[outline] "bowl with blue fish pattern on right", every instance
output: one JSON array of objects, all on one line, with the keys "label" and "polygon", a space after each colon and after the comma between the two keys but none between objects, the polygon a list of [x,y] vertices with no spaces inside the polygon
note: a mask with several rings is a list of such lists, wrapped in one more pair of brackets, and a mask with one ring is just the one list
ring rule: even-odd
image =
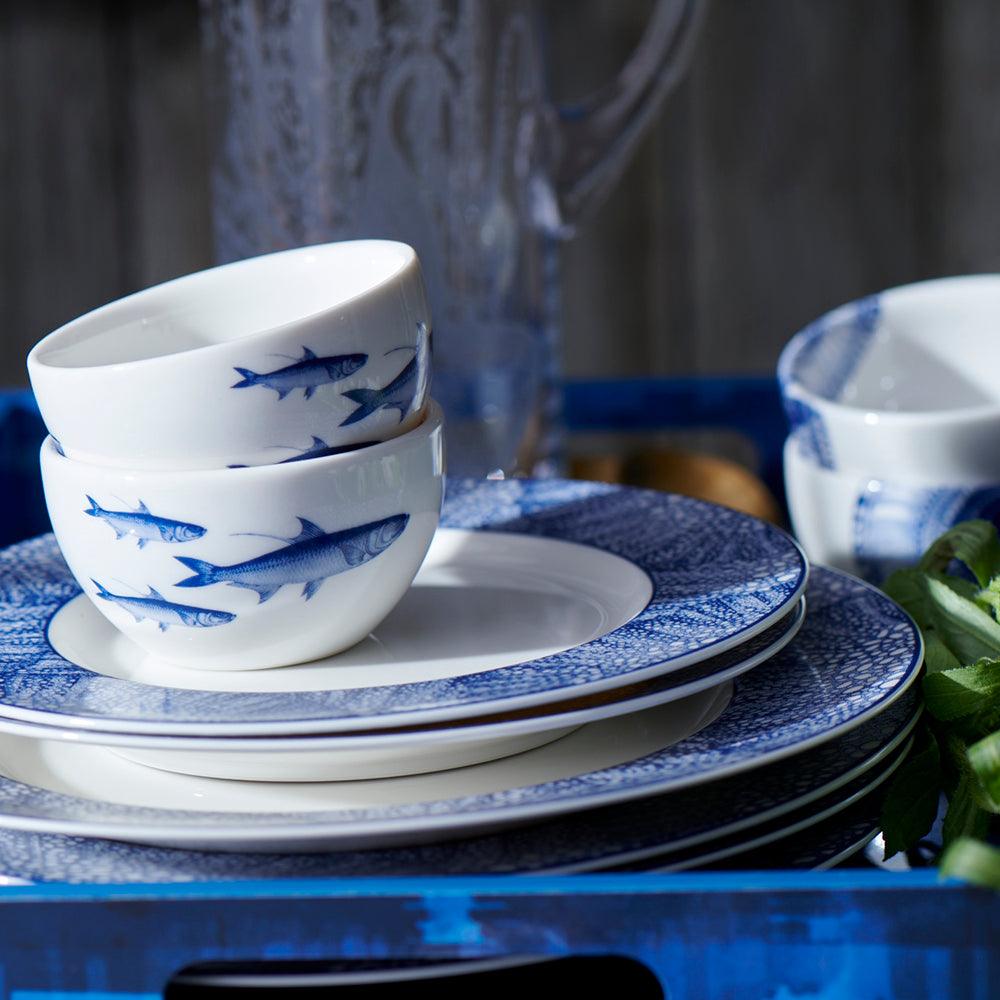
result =
[{"label": "bowl with blue fish pattern on right", "polygon": [[423,422],[406,434],[368,447],[266,466],[175,472],[119,469],[72,460],[50,436],[41,447],[41,462],[46,501],[57,540],[68,565],[83,591],[117,629],[153,656],[185,666],[204,669],[260,669],[310,661],[346,649],[364,638],[392,609],[408,589],[427,552],[440,517],[444,469],[441,409],[430,401]]},{"label": "bowl with blue fish pattern on right", "polygon": [[430,379],[431,321],[419,261],[411,246],[393,241],[360,240],[299,248],[232,263],[175,279],[96,309],[48,335],[28,355],[28,371],[45,424],[70,458],[94,464],[129,469],[190,470],[274,464],[396,438],[417,426],[423,418]]}]

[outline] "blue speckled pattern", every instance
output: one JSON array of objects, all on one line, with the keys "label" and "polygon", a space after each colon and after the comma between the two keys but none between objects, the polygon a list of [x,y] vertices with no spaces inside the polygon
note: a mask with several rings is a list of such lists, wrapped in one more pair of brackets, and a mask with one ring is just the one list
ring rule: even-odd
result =
[{"label": "blue speckled pattern", "polygon": [[880,297],[873,295],[838,308],[819,318],[795,335],[783,351],[778,363],[778,376],[784,396],[796,383],[822,399],[838,401],[872,341],[872,336],[878,328],[881,316]]},{"label": "blue speckled pattern", "polygon": [[[355,829],[412,830],[431,819],[501,821],[528,805],[566,813],[630,798],[649,797],[728,776],[828,742],[881,715],[904,695],[918,674],[923,651],[918,631],[906,614],[879,591],[845,574],[818,568],[808,589],[810,612],[796,640],[769,661],[739,679],[727,709],[708,727],[669,747],[619,765],[546,782],[444,800],[342,810],[287,813],[218,813],[142,808],[80,799],[9,780],[0,780],[0,826],[18,826],[34,830],[111,836],[128,840],[129,831],[154,828],[164,836],[193,838],[201,831],[233,830],[240,836],[260,839],[272,831],[298,830],[312,837],[329,830],[331,836]],[[913,713],[913,703],[900,711],[904,719]]]},{"label": "blue speckled pattern", "polygon": [[898,483],[887,483],[873,480],[862,487],[856,501],[854,523],[854,552],[858,567],[865,577],[876,582],[883,580],[895,569],[915,564],[934,540],[952,526],[967,519],[981,518],[1000,525],[1000,486],[922,488]]},{"label": "blue speckled pattern", "polygon": [[667,673],[743,643],[794,608],[809,571],[799,547],[781,530],[743,514],[679,496],[598,484],[552,480],[450,481],[442,521],[445,527],[511,532],[568,540],[600,548],[632,561],[650,575],[654,592],[648,606],[627,624],[595,640],[554,655],[477,674],[393,686],[287,693],[231,693],[164,688],[95,674],[57,654],[46,639],[46,626],[54,612],[79,592],[51,535],[22,543],[0,553],[0,714],[43,723],[101,729],[101,719],[156,725],[164,732],[193,734],[201,723],[228,724],[251,736],[253,723],[317,721],[318,730],[333,720],[352,720],[352,729],[407,724],[407,713],[422,713],[421,720],[465,716],[554,701]]},{"label": "blue speckled pattern", "polygon": [[[166,882],[226,879],[393,876],[493,873],[538,873],[556,870],[581,870],[652,852],[659,854],[713,841],[736,830],[796,808],[861,767],[868,776],[895,754],[885,749],[900,744],[915,719],[917,692],[910,691],[880,715],[820,748],[758,769],[750,778],[742,775],[700,787],[488,835],[412,847],[310,854],[234,854],[157,848],[75,836],[0,829],[0,871],[33,881],[106,882]],[[827,849],[826,832],[809,857]]]}]

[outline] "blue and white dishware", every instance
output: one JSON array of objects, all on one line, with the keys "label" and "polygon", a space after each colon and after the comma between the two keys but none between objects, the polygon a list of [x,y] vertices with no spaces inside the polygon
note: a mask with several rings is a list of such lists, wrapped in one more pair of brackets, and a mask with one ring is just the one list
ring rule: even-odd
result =
[{"label": "blue and white dishware", "polygon": [[778,376],[789,420],[808,457],[823,468],[853,471],[879,478],[956,486],[1000,482],[1000,451],[995,446],[1000,426],[1000,343],[996,336],[996,317],[1000,311],[1000,274],[937,279],[892,289],[837,309],[809,325],[790,341],[779,359]]},{"label": "blue and white dishware", "polygon": [[28,356],[28,372],[45,424],[69,458],[90,464],[142,470],[188,470],[271,464],[396,437],[418,426],[423,416],[430,377],[430,318],[419,261],[409,245],[384,240],[360,240],[307,247],[256,257],[178,278],[101,307],[61,327],[38,343]]},{"label": "blue and white dishware", "polygon": [[244,468],[185,471],[138,471],[95,465],[69,458],[51,436],[42,444],[41,463],[46,502],[60,549],[79,586],[108,621],[148,653],[182,666],[218,670],[249,670],[305,662],[349,648],[370,633],[406,592],[426,553],[437,526],[443,488],[442,414],[432,402],[422,423],[404,435],[370,447],[301,462]]},{"label": "blue and white dishware", "polygon": [[[742,645],[661,678],[519,712],[509,716],[474,717],[451,724],[305,736],[188,736],[94,731],[0,719],[0,733],[110,747],[121,756],[159,769],[208,777],[260,781],[312,781],[353,780],[392,777],[462,767],[523,752],[560,738],[583,724],[637,712],[688,697],[724,683],[770,659],[796,636],[805,617],[805,600],[801,600],[795,609],[774,625]],[[75,601],[82,609],[91,610],[85,599]],[[437,561],[433,547],[428,561]],[[414,588],[419,590],[421,581],[419,573]]]},{"label": "blue and white dishware", "polygon": [[784,455],[784,476],[790,515],[795,534],[812,561],[846,570],[875,582],[881,582],[895,569],[914,565],[937,537],[959,522],[976,517],[1000,523],[1000,484],[971,486],[908,482],[876,477],[849,470],[823,468],[807,457],[797,431],[786,440]]},{"label": "blue and white dishware", "polygon": [[[775,827],[797,823],[795,814],[823,814],[873,783],[883,788],[887,770],[897,766],[916,720],[916,699],[912,690],[878,716],[820,747],[754,770],[749,779],[743,774],[698,787],[486,834],[438,843],[306,854],[226,853],[157,848],[72,835],[0,829],[0,870],[35,881],[146,882],[361,876],[412,876],[496,873],[567,873],[627,865],[648,866],[667,854],[677,861],[746,849],[745,844],[770,838]],[[854,807],[834,816],[847,824]],[[816,850],[822,850],[825,833],[816,838]],[[862,833],[875,830],[871,822]]]},{"label": "blue and white dishware", "polygon": [[[419,582],[370,638],[334,658],[246,676],[176,669],[116,638],[78,597],[80,591],[51,537],[36,538],[0,553],[0,617],[13,641],[0,641],[0,678],[7,678],[0,717],[94,731],[196,736],[245,736],[327,734],[437,724],[538,707],[671,675],[750,642],[797,608],[809,570],[800,548],[780,529],[737,512],[683,497],[604,484],[552,480],[464,481],[450,481],[441,523]],[[138,543],[92,515],[81,490],[81,503],[65,508],[76,529],[125,558],[154,557],[180,581],[196,575],[174,553],[193,560],[208,536],[184,543]],[[285,481],[285,476],[315,476],[322,490],[324,462],[367,473],[350,479],[358,489],[397,468],[398,462],[366,467],[365,456],[391,455],[420,431],[362,453],[262,469],[190,474],[232,482]],[[223,580],[210,587],[179,586],[170,592],[193,604],[196,594],[240,598],[252,609],[266,609],[281,599],[311,608],[331,584],[373,567],[392,553],[398,541],[366,564],[334,577],[307,599],[301,582],[287,586],[261,604],[259,593]],[[287,547],[287,542],[240,534],[233,541],[247,547],[247,556]],[[242,522],[253,507],[230,494],[226,518]],[[160,640],[182,630],[146,620],[145,632]],[[432,453],[433,431],[425,444],[413,437],[418,462]],[[392,516],[388,500],[384,506],[357,518]],[[232,623],[196,631],[215,636],[233,627]],[[185,511],[172,512],[172,520],[200,523]],[[322,498],[332,505],[344,500],[327,489]],[[274,640],[285,638],[281,621],[273,622]],[[148,510],[166,516],[150,499]]]},{"label": "blue and white dishware", "polygon": [[796,640],[770,660],[732,682],[676,702],[583,726],[560,740],[510,758],[441,773],[368,781],[298,784],[223,781],[155,771],[124,760],[104,748],[10,736],[0,737],[0,827],[118,839],[157,845],[232,850],[325,850],[415,843],[472,834],[656,796],[744,773],[783,759],[820,747],[881,716],[904,698],[919,674],[923,648],[917,628],[901,609],[876,589],[834,571],[816,570],[809,592],[810,612]]}]

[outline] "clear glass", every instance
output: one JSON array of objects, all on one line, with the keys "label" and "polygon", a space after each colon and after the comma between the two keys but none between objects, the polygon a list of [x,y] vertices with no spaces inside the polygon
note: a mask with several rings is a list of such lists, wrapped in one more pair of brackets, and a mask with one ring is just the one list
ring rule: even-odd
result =
[{"label": "clear glass", "polygon": [[214,214],[218,257],[224,262],[295,245],[365,237],[393,238],[413,244],[422,260],[434,322],[434,395],[445,408],[449,472],[461,475],[544,470],[558,455],[557,343],[559,319],[558,242],[613,183],[654,109],[681,72],[700,16],[699,0],[659,0],[634,57],[607,90],[572,108],[558,108],[548,99],[541,19],[536,0],[207,0],[202,8],[213,143]]}]

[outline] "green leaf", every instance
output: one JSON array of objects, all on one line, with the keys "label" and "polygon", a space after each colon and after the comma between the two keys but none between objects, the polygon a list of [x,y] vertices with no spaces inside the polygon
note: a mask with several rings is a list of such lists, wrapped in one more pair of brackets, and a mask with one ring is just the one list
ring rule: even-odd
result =
[{"label": "green leaf", "polygon": [[983,659],[971,666],[928,672],[923,681],[923,689],[927,710],[939,720],[948,721],[1000,706],[1000,659]]},{"label": "green leaf", "polygon": [[1000,573],[1000,544],[995,526],[991,522],[983,520],[969,520],[958,524],[947,531],[932,544],[923,557],[918,568],[929,573],[945,573],[952,560],[957,560],[966,566],[979,582],[980,587],[985,588],[991,579]]},{"label": "green leaf", "polygon": [[939,579],[927,578],[925,584],[930,605],[930,615],[933,626],[948,649],[963,663],[973,663],[983,658],[1000,658],[1000,624],[968,598],[959,595],[951,586]]},{"label": "green leaf", "polygon": [[993,614],[996,619],[1000,613],[1000,577],[994,577],[990,582],[988,586],[977,593],[974,599],[979,606]]},{"label": "green leaf", "polygon": [[942,828],[942,838],[945,847],[962,837],[970,836],[982,839],[988,831],[991,816],[981,808],[977,802],[978,780],[974,775],[962,774],[950,797],[947,811]]},{"label": "green leaf", "polygon": [[959,838],[948,847],[940,858],[939,869],[942,877],[956,878],[980,886],[1000,891],[1000,850],[970,838]]},{"label": "green leaf", "polygon": [[925,654],[924,661],[927,673],[935,673],[939,671],[961,668],[962,664],[951,652],[933,629],[924,630]]},{"label": "green leaf", "polygon": [[994,803],[1000,803],[1000,732],[994,732],[969,747],[967,753],[971,766],[984,790]]},{"label": "green leaf", "polygon": [[885,847],[885,858],[912,847],[931,829],[938,811],[942,780],[939,748],[935,739],[928,734],[929,740],[923,748],[909,757],[892,781],[883,804],[881,818]]},{"label": "green leaf", "polygon": [[926,574],[915,568],[894,571],[883,584],[883,591],[910,615],[922,630],[931,626],[931,614],[926,585]]}]

